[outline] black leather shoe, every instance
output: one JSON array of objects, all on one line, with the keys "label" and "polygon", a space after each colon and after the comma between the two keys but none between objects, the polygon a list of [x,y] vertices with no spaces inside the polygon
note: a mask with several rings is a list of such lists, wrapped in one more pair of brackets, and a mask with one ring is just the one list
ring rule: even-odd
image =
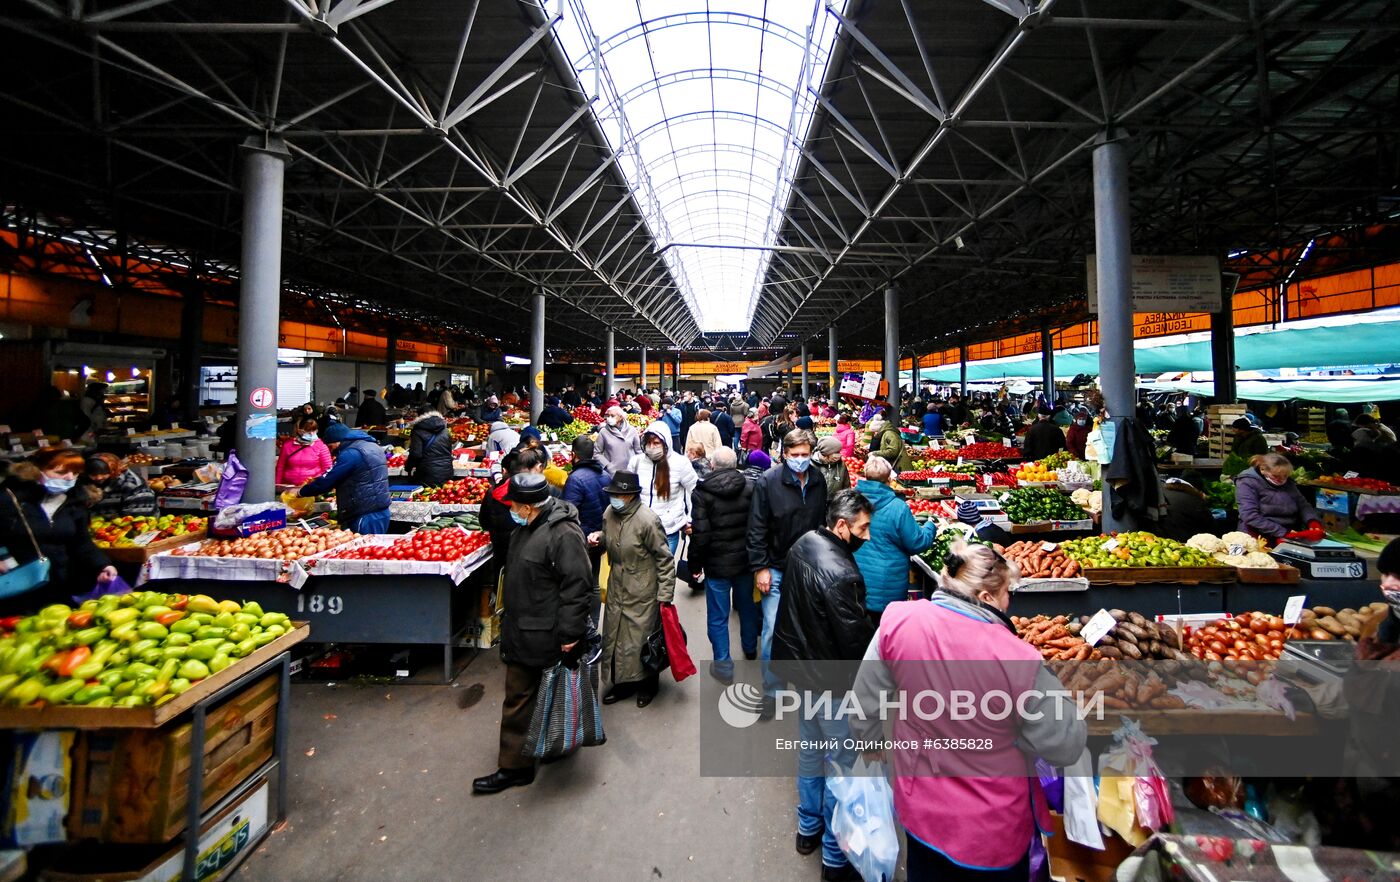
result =
[{"label": "black leather shoe", "polygon": [[616,686],[607,691],[602,699],[602,703],[606,705],[610,705],[633,695],[635,690],[622,686]]},{"label": "black leather shoe", "polygon": [[831,867],[824,864],[822,868],[821,878],[822,882],[861,882],[862,877],[852,864],[847,863],[840,867]]},{"label": "black leather shoe", "polygon": [[512,787],[530,785],[536,776],[533,768],[528,769],[499,769],[490,775],[475,779],[472,786],[473,794],[487,795],[501,792]]},{"label": "black leather shoe", "polygon": [[645,708],[656,698],[654,693],[644,693],[638,693],[636,700],[636,704],[638,708]]},{"label": "black leather shoe", "polygon": [[810,855],[817,849],[821,842],[822,834],[820,831],[814,834],[808,835],[800,833],[796,833],[796,851],[802,855]]},{"label": "black leather shoe", "polygon": [[750,661],[758,659],[758,651],[744,651],[743,656],[744,654],[745,659]]}]

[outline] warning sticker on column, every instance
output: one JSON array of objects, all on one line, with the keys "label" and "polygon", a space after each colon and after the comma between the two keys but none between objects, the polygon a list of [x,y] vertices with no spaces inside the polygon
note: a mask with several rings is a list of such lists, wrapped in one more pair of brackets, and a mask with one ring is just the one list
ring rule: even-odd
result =
[{"label": "warning sticker on column", "polygon": [[248,417],[245,424],[245,434],[247,438],[257,440],[266,440],[271,441],[276,439],[277,431],[277,418],[275,414],[255,414]]},{"label": "warning sticker on column", "polygon": [[267,408],[272,406],[274,402],[274,395],[272,390],[268,387],[259,387],[252,390],[249,396],[249,400],[251,405],[256,408]]}]

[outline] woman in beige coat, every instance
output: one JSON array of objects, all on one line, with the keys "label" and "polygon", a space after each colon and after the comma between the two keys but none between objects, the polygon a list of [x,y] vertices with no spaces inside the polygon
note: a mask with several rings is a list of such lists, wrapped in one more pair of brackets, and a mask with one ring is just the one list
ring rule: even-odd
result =
[{"label": "woman in beige coat", "polygon": [[654,511],[640,502],[641,485],[636,472],[617,472],[606,489],[611,504],[604,514],[603,541],[608,555],[610,571],[603,627],[604,648],[602,662],[612,684],[602,701],[608,705],[635,694],[638,707],[648,706],[659,688],[659,672],[649,670],[642,664],[642,650],[648,636],[660,629],[660,604],[672,602],[676,579],[674,559],[662,524]]},{"label": "woman in beige coat", "polygon": [[718,429],[711,421],[711,412],[706,409],[701,409],[697,412],[696,421],[690,427],[685,440],[687,448],[694,443],[700,443],[704,448],[706,458],[712,455],[719,447],[723,446],[721,437]]}]

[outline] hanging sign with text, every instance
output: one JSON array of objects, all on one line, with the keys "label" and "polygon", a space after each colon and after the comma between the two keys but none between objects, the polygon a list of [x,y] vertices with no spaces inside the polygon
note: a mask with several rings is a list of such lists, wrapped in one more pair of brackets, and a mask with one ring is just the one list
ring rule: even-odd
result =
[{"label": "hanging sign with text", "polygon": [[[1222,307],[1223,285],[1218,258],[1210,256],[1186,255],[1171,256],[1135,255],[1131,258],[1133,312],[1138,313],[1160,312],[1165,313],[1218,312]],[[1094,314],[1099,313],[1096,265],[1096,255],[1091,254],[1086,257],[1088,311]]]}]

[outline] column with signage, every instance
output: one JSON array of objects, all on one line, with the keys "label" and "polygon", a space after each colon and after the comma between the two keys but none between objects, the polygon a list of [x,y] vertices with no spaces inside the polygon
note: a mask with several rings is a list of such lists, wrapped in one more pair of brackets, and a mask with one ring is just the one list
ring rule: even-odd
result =
[{"label": "column with signage", "polygon": [[530,422],[536,425],[543,407],[545,367],[545,312],[546,306],[544,289],[536,289],[533,299],[530,368]]},{"label": "column with signage", "polygon": [[[1100,339],[1100,384],[1114,433],[1125,431],[1124,419],[1134,414],[1135,390],[1133,339],[1133,301],[1127,152],[1121,136],[1108,131],[1094,150],[1092,156],[1096,254],[1092,257],[1095,273],[1089,284],[1090,311],[1098,310]],[[1121,517],[1114,514],[1112,506],[1105,504],[1103,512],[1104,532],[1130,531],[1136,528],[1135,519],[1126,511]]]},{"label": "column with signage", "polygon": [[640,371],[640,381],[639,386],[644,389],[648,387],[648,379],[647,346],[643,343],[640,347],[639,363]]},{"label": "column with signage", "polygon": [[280,139],[253,137],[243,143],[244,196],[239,297],[238,404],[234,437],[238,456],[248,471],[243,500],[247,504],[274,500],[277,418],[275,391],[277,383],[283,200],[285,168],[291,156]]},{"label": "column with signage", "polygon": [[615,342],[615,333],[613,328],[609,327],[605,333],[605,349],[604,370],[605,376],[604,389],[605,393],[604,399],[610,398],[618,386],[615,379],[616,369]]},{"label": "column with signage", "polygon": [[840,382],[836,330],[834,325],[829,327],[828,332],[829,389],[829,398],[835,399]]}]

